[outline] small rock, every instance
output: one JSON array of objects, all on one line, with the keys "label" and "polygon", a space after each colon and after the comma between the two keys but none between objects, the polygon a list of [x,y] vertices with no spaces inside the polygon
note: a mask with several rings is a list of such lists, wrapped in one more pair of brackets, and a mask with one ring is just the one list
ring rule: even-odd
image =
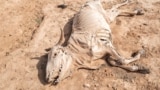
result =
[{"label": "small rock", "polygon": [[92,80],[97,81],[99,79],[96,77]]},{"label": "small rock", "polygon": [[96,86],[94,89],[95,90],[97,90]]},{"label": "small rock", "polygon": [[87,83],[82,86],[89,88],[91,87],[91,85]]},{"label": "small rock", "polygon": [[143,25],[147,26],[149,24],[143,23]]},{"label": "small rock", "polygon": [[6,52],[5,56],[7,56],[11,53],[8,52]]},{"label": "small rock", "polygon": [[105,86],[110,87],[110,85],[108,84]]},{"label": "small rock", "polygon": [[114,76],[112,72],[110,75],[113,76]]},{"label": "small rock", "polygon": [[98,87],[99,87],[99,84],[97,83],[93,86]]},{"label": "small rock", "polygon": [[112,87],[113,90],[117,90],[117,88],[116,87]]},{"label": "small rock", "polygon": [[59,5],[56,7],[63,9],[67,8],[67,5],[63,4]]}]

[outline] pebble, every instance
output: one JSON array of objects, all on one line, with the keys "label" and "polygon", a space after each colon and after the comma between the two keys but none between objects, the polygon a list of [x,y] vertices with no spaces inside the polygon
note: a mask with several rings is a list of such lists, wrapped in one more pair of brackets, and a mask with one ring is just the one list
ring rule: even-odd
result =
[{"label": "pebble", "polygon": [[110,84],[105,85],[109,88],[110,86]]},{"label": "pebble", "polygon": [[93,86],[98,87],[99,87],[99,84],[97,83]]},{"label": "pebble", "polygon": [[91,85],[87,83],[82,86],[89,88],[91,87]]},{"label": "pebble", "polygon": [[97,81],[99,79],[96,77],[92,80]]}]

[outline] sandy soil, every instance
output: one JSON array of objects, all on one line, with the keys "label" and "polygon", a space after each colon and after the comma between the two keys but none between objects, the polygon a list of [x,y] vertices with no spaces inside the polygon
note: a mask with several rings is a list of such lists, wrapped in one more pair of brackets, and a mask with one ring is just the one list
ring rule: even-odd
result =
[{"label": "sandy soil", "polygon": [[[144,15],[135,16],[131,17],[125,17],[121,16],[117,18],[115,22],[112,23],[111,27],[113,31],[113,36],[114,44],[118,51],[124,56],[129,57],[133,52],[143,48],[146,50],[146,54],[141,60],[132,64],[137,64],[142,65],[150,69],[151,73],[146,75],[137,73],[131,73],[119,68],[109,66],[108,64],[97,70],[81,70],[77,71],[70,77],[64,80],[56,86],[52,86],[46,83],[44,79],[45,73],[44,71],[45,69],[47,59],[45,55],[47,52],[44,50],[51,47],[58,41],[60,34],[60,28],[63,28],[66,24],[71,19],[85,1],[86,0],[66,0],[67,8],[63,9],[57,8],[57,5],[62,4],[62,0],[0,0],[0,42],[0,90],[160,90],[160,30],[160,0],[133,0],[132,4],[123,7],[120,9],[133,11],[136,9],[141,9],[144,11]],[[109,8],[115,4],[120,3],[120,0],[104,0],[105,1],[103,4],[105,9]],[[46,24],[43,23],[50,23]]]}]

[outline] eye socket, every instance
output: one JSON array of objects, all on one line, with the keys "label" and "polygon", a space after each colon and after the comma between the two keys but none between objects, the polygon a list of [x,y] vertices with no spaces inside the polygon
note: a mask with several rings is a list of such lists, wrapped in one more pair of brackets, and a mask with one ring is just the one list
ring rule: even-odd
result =
[{"label": "eye socket", "polygon": [[53,56],[51,57],[55,58],[57,55],[57,53],[55,53],[51,55]]}]

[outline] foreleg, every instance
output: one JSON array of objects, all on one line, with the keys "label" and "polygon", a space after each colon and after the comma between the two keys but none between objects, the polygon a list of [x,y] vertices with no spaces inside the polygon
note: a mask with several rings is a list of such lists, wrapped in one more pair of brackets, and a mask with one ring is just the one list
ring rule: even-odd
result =
[{"label": "foreleg", "polygon": [[86,62],[80,65],[79,65],[78,69],[87,69],[94,70],[98,69],[104,64],[106,64],[106,61],[102,59],[97,59],[99,60],[93,60],[89,63],[86,63]]},{"label": "foreleg", "polygon": [[[130,66],[126,65],[128,64],[135,61],[139,60],[141,55],[144,54],[145,51],[144,50],[140,50],[135,56],[128,59],[124,58],[121,56],[119,54],[114,48],[111,48],[111,53],[110,51],[111,56],[112,57],[108,59],[108,62],[113,66],[119,67],[129,71],[133,71],[131,72],[136,71],[143,73],[149,73],[149,70],[144,68],[145,67],[135,66]],[[113,58],[115,59],[112,59]]]}]

